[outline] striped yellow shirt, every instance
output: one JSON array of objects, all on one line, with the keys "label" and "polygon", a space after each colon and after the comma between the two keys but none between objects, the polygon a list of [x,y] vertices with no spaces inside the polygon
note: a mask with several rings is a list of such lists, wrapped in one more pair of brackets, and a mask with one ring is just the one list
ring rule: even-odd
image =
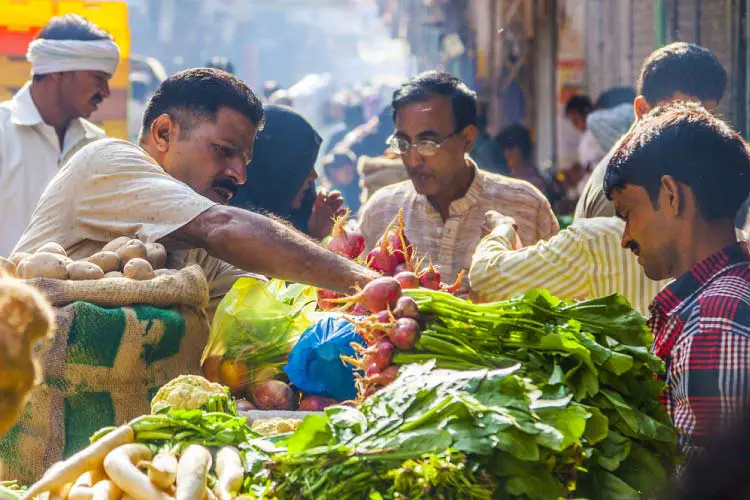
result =
[{"label": "striped yellow shirt", "polygon": [[634,308],[646,316],[652,300],[669,281],[656,282],[647,278],[633,253],[621,247],[621,238],[625,223],[614,217],[605,218],[578,219],[569,227],[548,240],[517,250],[512,250],[515,236],[515,231],[511,224],[501,224],[479,243],[473,256],[470,277],[472,292],[481,299],[489,301],[506,299],[535,288],[545,288],[558,297],[568,299],[584,299],[619,293],[626,297]]}]

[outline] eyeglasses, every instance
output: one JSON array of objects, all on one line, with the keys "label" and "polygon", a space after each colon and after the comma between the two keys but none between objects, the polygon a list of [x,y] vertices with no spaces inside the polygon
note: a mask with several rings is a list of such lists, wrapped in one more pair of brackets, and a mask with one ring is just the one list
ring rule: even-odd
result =
[{"label": "eyeglasses", "polygon": [[413,143],[401,138],[391,135],[386,142],[393,152],[397,154],[404,155],[408,154],[412,148],[416,148],[416,150],[419,155],[427,157],[436,155],[441,147],[451,138],[459,134],[461,131],[455,131],[440,141],[436,141],[427,139],[420,139]]}]

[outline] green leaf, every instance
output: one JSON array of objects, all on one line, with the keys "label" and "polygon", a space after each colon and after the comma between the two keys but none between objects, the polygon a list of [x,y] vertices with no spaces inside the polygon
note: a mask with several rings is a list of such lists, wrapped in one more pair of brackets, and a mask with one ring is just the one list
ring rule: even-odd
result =
[{"label": "green leaf", "polygon": [[594,457],[597,463],[606,470],[615,471],[619,468],[621,464],[628,456],[631,450],[632,441],[628,438],[612,430],[605,440],[600,443],[595,450]]},{"label": "green leaf", "polygon": [[592,415],[586,408],[580,405],[574,404],[564,408],[545,408],[537,410],[537,413],[544,422],[554,428],[561,434],[562,438],[557,447],[549,446],[548,444],[541,442],[540,443],[556,451],[561,451],[576,443],[580,442],[586,428],[587,419]]},{"label": "green leaf", "polygon": [[619,394],[606,389],[601,391],[602,395],[612,404],[617,412],[629,428],[630,432],[636,436],[652,440],[669,442],[674,441],[676,437],[674,428],[658,421],[642,412],[628,405]]},{"label": "green leaf", "polygon": [[583,406],[589,412],[589,417],[586,423],[586,428],[584,434],[585,439],[591,444],[595,444],[606,438],[609,432],[609,420],[598,408],[586,405]]},{"label": "green leaf", "polygon": [[368,423],[366,417],[359,411],[355,408],[344,406],[333,406],[325,409],[324,412],[328,420],[328,423],[334,436],[340,441],[347,441],[351,439],[355,436],[364,433],[368,428]]},{"label": "green leaf", "polygon": [[648,451],[643,447],[634,442],[631,445],[630,454],[617,471],[618,477],[627,483],[641,494],[654,494],[659,492],[665,488],[669,480],[669,474],[664,465],[654,454]]},{"label": "green leaf", "polygon": [[597,469],[592,471],[585,477],[579,481],[580,488],[579,492],[586,497],[594,499],[605,498],[608,500],[641,500],[641,495],[618,477],[611,473],[601,469]]},{"label": "green leaf", "polygon": [[295,432],[287,439],[280,444],[286,447],[290,453],[300,453],[312,448],[328,444],[333,436],[326,417],[322,415],[313,414],[305,417]]}]

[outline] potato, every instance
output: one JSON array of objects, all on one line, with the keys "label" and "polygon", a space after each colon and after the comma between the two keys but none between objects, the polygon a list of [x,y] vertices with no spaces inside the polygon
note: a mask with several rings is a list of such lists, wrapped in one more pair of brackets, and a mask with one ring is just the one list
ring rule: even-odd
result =
[{"label": "potato", "polygon": [[155,277],[153,269],[147,260],[140,258],[133,258],[126,263],[123,269],[123,273],[126,278],[130,278],[136,280],[147,280],[152,279]]},{"label": "potato", "polygon": [[47,242],[34,252],[37,253],[51,253],[61,255],[67,257],[67,254],[64,248],[60,244],[53,242]]},{"label": "potato", "polygon": [[29,257],[31,254],[24,252],[19,252],[12,254],[9,259],[16,267],[19,263],[27,257]]},{"label": "potato", "polygon": [[158,269],[154,270],[155,277],[163,276],[167,276],[177,274],[178,271],[174,269]]},{"label": "potato", "polygon": [[109,271],[111,272],[107,272],[104,276],[104,278],[124,278],[124,276],[122,272],[118,271]]},{"label": "potato", "polygon": [[97,265],[87,261],[77,261],[66,266],[69,279],[74,280],[97,280],[104,277],[104,271]]},{"label": "potato", "polygon": [[166,250],[163,244],[157,243],[146,243],[147,256],[146,258],[152,266],[154,270],[163,268],[166,262],[167,256]]},{"label": "potato", "polygon": [[18,276],[23,279],[40,278],[67,279],[68,275],[65,263],[64,257],[58,254],[43,252],[45,253],[36,253],[28,257],[20,262],[17,269]]},{"label": "potato", "polygon": [[131,238],[127,236],[123,236],[116,238],[110,242],[105,245],[102,249],[102,251],[110,251],[115,252],[121,247],[131,240]]},{"label": "potato", "polygon": [[111,251],[100,251],[86,259],[89,262],[98,265],[104,273],[108,273],[112,271],[118,271],[120,268],[120,260],[117,255],[117,254]]},{"label": "potato", "polygon": [[129,260],[137,258],[143,259],[145,260],[147,256],[147,250],[145,244],[139,240],[131,239],[124,245],[117,250],[116,254],[120,260],[121,264],[124,266]]},{"label": "potato", "polygon": [[4,272],[12,277],[16,277],[16,266],[9,260],[3,257],[0,257],[0,271]]}]

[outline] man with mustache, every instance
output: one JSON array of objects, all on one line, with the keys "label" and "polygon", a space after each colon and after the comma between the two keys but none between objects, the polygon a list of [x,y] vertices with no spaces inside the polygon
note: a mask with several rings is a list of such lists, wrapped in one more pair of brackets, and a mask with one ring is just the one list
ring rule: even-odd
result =
[{"label": "man with mustache", "polygon": [[406,233],[420,256],[427,253],[440,268],[443,281],[452,282],[461,270],[468,270],[474,249],[481,237],[481,227],[487,210],[496,210],[513,217],[518,223],[521,242],[526,245],[548,238],[558,232],[559,226],[548,201],[540,191],[527,182],[482,170],[468,157],[478,133],[477,96],[464,83],[452,75],[432,71],[416,76],[404,84],[394,94],[392,102],[396,130],[388,143],[394,151],[400,154],[410,180],[382,188],[374,194],[361,210],[360,224],[368,249],[374,247],[400,208],[404,209]]},{"label": "man with mustache", "polygon": [[52,19],[28,47],[27,58],[31,65],[32,79],[23,86],[11,100],[0,103],[0,212],[3,224],[0,240],[0,255],[8,255],[30,220],[34,209],[47,184],[73,154],[87,144],[104,136],[104,131],[86,120],[110,94],[109,81],[118,66],[120,56],[118,48],[108,33],[80,16],[71,14]]},{"label": "man with mustache", "polygon": [[618,145],[607,168],[603,188],[608,198],[613,200],[616,214],[625,223],[621,244],[635,254],[646,275],[653,280],[675,279],[653,300],[649,325],[655,337],[651,350],[666,363],[665,403],[679,434],[681,447],[689,456],[706,445],[709,440],[732,422],[750,401],[750,255],[747,242],[737,242],[733,218],[750,191],[750,146],[731,127],[697,104],[682,102],[655,109],[628,132]]},{"label": "man with mustache", "polygon": [[239,185],[245,183],[257,131],[264,125],[264,112],[260,101],[242,81],[226,72],[204,68],[183,71],[168,78],[152,96],[145,111],[138,146],[122,140],[104,139],[87,146],[77,153],[50,183],[15,251],[34,251],[46,242],[54,241],[62,245],[73,260],[90,256],[116,237],[126,236],[148,242],[163,242],[168,249],[170,268],[196,263],[202,266],[211,287],[212,299],[218,299],[241,274],[257,273],[343,292],[351,292],[356,284],[363,285],[373,276],[370,271],[321,247],[282,223],[246,210],[228,206]]}]

